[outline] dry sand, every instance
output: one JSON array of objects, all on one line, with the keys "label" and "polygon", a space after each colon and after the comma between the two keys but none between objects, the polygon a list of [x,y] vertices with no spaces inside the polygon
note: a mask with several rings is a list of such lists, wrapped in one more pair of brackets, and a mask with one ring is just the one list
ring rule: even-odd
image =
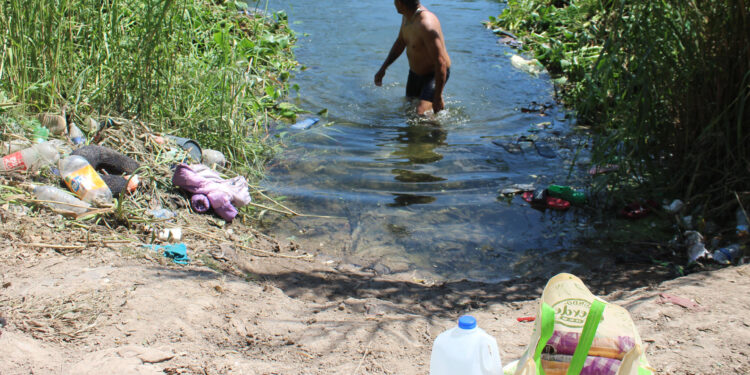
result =
[{"label": "dry sand", "polygon": [[[31,217],[25,213],[15,213],[0,207],[0,317],[0,374],[428,374],[431,343],[439,333],[453,325],[456,317],[467,312],[477,317],[481,327],[497,338],[505,363],[520,356],[527,343],[533,323],[518,323],[517,317],[533,316],[546,279],[518,280],[492,285],[467,282],[438,283],[415,278],[414,274],[379,275],[375,271],[320,258],[292,259],[281,257],[301,255],[292,244],[276,242],[256,233],[242,250],[237,233],[253,233],[249,229],[232,223],[233,235],[225,229],[214,229],[210,237],[187,233],[184,240],[194,261],[188,266],[176,265],[128,241],[84,244],[82,248],[53,248],[49,245],[73,245],[86,239],[86,232],[50,215]],[[648,347],[647,355],[659,374],[750,374],[750,295],[750,265],[697,273],[669,281],[649,266],[629,266],[580,276],[598,294],[629,309]],[[689,309],[670,303],[660,303],[662,293],[690,299],[699,306]],[[249,251],[247,246],[271,252],[275,256]]]}]

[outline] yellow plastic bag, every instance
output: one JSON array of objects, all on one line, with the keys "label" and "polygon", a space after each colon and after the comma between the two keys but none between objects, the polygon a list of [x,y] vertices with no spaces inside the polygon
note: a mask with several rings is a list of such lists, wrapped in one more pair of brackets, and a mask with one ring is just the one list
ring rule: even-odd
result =
[{"label": "yellow plastic bag", "polygon": [[518,362],[514,375],[580,375],[586,366],[586,374],[652,375],[654,370],[650,368],[644,354],[644,346],[628,311],[617,305],[609,304],[592,294],[580,279],[573,275],[564,273],[551,278],[543,291],[533,333],[527,350]]}]

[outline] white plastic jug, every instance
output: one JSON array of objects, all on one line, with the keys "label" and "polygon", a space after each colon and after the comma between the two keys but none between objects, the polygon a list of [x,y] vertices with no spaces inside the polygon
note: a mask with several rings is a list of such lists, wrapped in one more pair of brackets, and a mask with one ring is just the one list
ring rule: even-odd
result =
[{"label": "white plastic jug", "polygon": [[503,371],[496,340],[479,327],[474,317],[466,315],[459,318],[458,325],[438,335],[433,345],[430,363],[430,375],[502,375]]}]

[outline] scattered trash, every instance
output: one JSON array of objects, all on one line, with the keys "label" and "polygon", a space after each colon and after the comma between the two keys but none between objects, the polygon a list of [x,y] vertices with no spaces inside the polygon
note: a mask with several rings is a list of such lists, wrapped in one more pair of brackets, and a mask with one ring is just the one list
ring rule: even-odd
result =
[{"label": "scattered trash", "polygon": [[553,184],[548,186],[547,190],[549,195],[553,197],[560,198],[570,202],[574,204],[585,204],[587,199],[585,193],[581,191],[576,190],[568,186],[558,185]]},{"label": "scattered trash", "polygon": [[543,67],[539,61],[535,59],[527,60],[522,57],[518,55],[513,55],[511,58],[511,64],[516,68],[533,75],[538,75],[544,71]]},{"label": "scattered trash", "polygon": [[164,208],[160,208],[158,209],[154,209],[146,211],[148,215],[156,219],[170,219],[176,216],[176,213],[170,210]]},{"label": "scattered trash", "polygon": [[534,191],[536,187],[532,184],[514,184],[502,189],[500,193],[504,195],[513,194],[524,192]]},{"label": "scattered trash", "polygon": [[[106,119],[104,123],[103,124],[96,122],[97,128],[97,130],[89,134],[94,134],[91,143],[94,144],[98,144],[101,139],[104,130],[115,125],[116,125],[115,121],[111,119]],[[89,125],[95,125],[91,123],[90,123]]]},{"label": "scattered trash", "polygon": [[38,125],[33,128],[32,133],[32,139],[34,143],[42,143],[48,140],[49,136],[49,131],[50,130],[45,127]]},{"label": "scattered trash", "polygon": [[72,143],[77,146],[83,144],[86,140],[84,135],[82,131],[78,127],[75,123],[71,123],[69,127],[69,136]]},{"label": "scattered trash", "polygon": [[200,163],[202,159],[202,151],[200,145],[194,140],[186,138],[179,137],[171,135],[167,135],[166,138],[170,139],[176,142],[178,146],[179,146],[188,152],[188,154],[193,161]]},{"label": "scattered trash", "polygon": [[304,130],[309,128],[315,124],[319,121],[319,118],[313,117],[309,118],[307,118],[299,121],[291,126],[292,129],[300,130]]},{"label": "scattered trash", "polygon": [[710,255],[708,251],[705,247],[704,240],[703,236],[697,231],[686,231],[684,234],[685,240],[685,244],[687,248],[688,260],[688,264],[692,263],[699,259]]},{"label": "scattered trash", "polygon": [[679,212],[684,208],[684,204],[681,200],[677,199],[675,199],[671,204],[663,206],[663,209],[668,213],[674,214]]},{"label": "scattered trash", "polygon": [[5,141],[0,144],[0,155],[6,155],[11,154],[24,149],[31,146],[31,145],[27,140],[23,139],[17,139],[15,140]]},{"label": "scattered trash", "polygon": [[603,166],[596,166],[592,167],[588,170],[588,174],[593,175],[595,175],[607,173],[619,170],[619,166],[614,164],[607,164]]},{"label": "scattered trash", "polygon": [[749,229],[748,218],[743,208],[741,206],[736,212],[736,218],[737,222],[736,227],[736,232],[738,236],[743,237],[748,235]]},{"label": "scattered trash", "polygon": [[56,163],[59,159],[59,153],[57,149],[50,141],[37,144],[35,144],[23,150],[4,156],[0,165],[0,171],[21,170],[28,170],[33,171],[45,165],[50,165]]},{"label": "scattered trash", "polygon": [[554,150],[548,143],[540,141],[535,141],[534,144],[538,154],[543,157],[553,159],[551,158],[556,158],[557,156],[556,152]]},{"label": "scattered trash", "polygon": [[62,136],[67,133],[67,122],[64,115],[58,115],[43,113],[38,115],[38,119],[42,126],[48,129],[53,135]]},{"label": "scattered trash", "polygon": [[520,322],[532,322],[536,320],[536,317],[532,316],[528,316],[530,317],[521,317],[517,318],[517,321]]},{"label": "scattered trash", "polygon": [[671,303],[682,307],[691,310],[704,310],[704,307],[691,300],[686,298],[668,294],[666,293],[660,293],[660,300],[657,302],[662,304],[667,303]]},{"label": "scattered trash", "polygon": [[619,211],[619,215],[629,219],[639,219],[644,217],[650,214],[652,207],[656,207],[656,204],[652,202],[646,204],[636,201],[629,204]]},{"label": "scattered trash", "polygon": [[123,191],[134,192],[138,185],[139,179],[137,175],[130,177],[140,166],[138,162],[131,158],[104,146],[92,145],[88,145],[80,148],[72,152],[72,155],[84,157],[89,163],[95,171],[102,171],[101,177],[109,188],[113,196],[116,197]]},{"label": "scattered trash", "polygon": [[712,258],[719,263],[726,264],[731,264],[735,259],[739,259],[743,253],[742,247],[738,244],[732,244],[732,245],[718,249],[712,254]]},{"label": "scattered trash", "polygon": [[89,134],[94,134],[98,133],[100,129],[100,125],[99,122],[94,119],[90,117],[89,116],[86,120],[87,127],[88,125]]},{"label": "scattered trash", "polygon": [[158,236],[159,240],[167,242],[176,242],[182,240],[182,230],[179,226],[175,228],[166,228],[159,232]]},{"label": "scattered trash", "polygon": [[56,210],[65,213],[82,214],[88,211],[91,207],[89,203],[84,202],[61,189],[53,186],[46,185],[34,186],[33,191],[37,199],[43,201],[42,203]]},{"label": "scattered trash", "polygon": [[221,167],[225,167],[226,163],[225,157],[223,153],[219,151],[210,149],[203,149],[202,152],[202,164],[212,167],[215,165],[217,165]]},{"label": "scattered trash", "polygon": [[77,155],[71,155],[59,161],[59,168],[61,176],[68,187],[83,201],[100,206],[107,205],[111,203],[113,197],[110,189],[101,177],[84,157]]},{"label": "scattered trash", "polygon": [[[457,374],[474,375],[502,375],[502,364],[496,339],[477,326],[477,321],[473,316],[465,315],[458,318],[458,325],[445,331],[438,335],[433,344],[430,361],[430,375],[453,375]],[[468,348],[477,348],[477,350],[468,350]]]},{"label": "scattered trash", "polygon": [[181,163],[176,168],[172,180],[173,184],[195,195],[202,195],[206,198],[201,197],[195,198],[202,205],[196,208],[195,201],[191,198],[196,210],[209,206],[224,220],[230,221],[238,214],[238,209],[250,203],[251,199],[248,189],[248,184],[244,177],[238,176],[228,180],[221,178],[218,173],[201,164],[188,165]]},{"label": "scattered trash", "polygon": [[188,264],[190,260],[187,255],[187,249],[185,243],[177,243],[179,244],[163,245],[142,245],[145,247],[158,252],[163,252],[164,256],[171,259],[175,263],[185,265],[183,264]]},{"label": "scattered trash", "polygon": [[522,194],[522,199],[535,206],[545,207],[557,210],[564,211],[570,208],[570,202],[567,201],[560,198],[549,196],[546,189],[538,189],[533,192],[526,192]]}]

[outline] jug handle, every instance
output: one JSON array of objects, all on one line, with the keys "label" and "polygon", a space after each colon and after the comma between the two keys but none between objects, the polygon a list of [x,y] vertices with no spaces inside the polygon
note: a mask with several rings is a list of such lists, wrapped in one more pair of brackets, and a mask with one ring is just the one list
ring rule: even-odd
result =
[{"label": "jug handle", "polygon": [[[493,373],[502,374],[502,366],[499,354],[499,351],[496,345],[492,345],[494,338],[490,337],[486,337],[484,341],[481,345],[480,358],[481,366],[484,373],[489,374],[495,374]],[[497,370],[495,369],[500,369],[500,372],[492,372]]]}]

